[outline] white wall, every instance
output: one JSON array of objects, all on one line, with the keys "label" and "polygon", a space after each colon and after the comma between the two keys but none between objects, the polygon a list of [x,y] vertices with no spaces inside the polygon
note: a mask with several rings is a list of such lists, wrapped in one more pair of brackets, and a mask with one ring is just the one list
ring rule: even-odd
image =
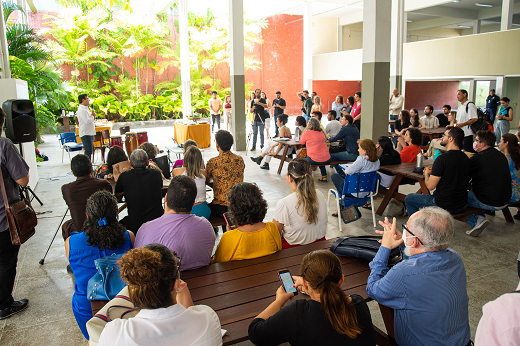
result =
[{"label": "white wall", "polygon": [[313,80],[329,80],[352,81],[357,81],[362,79],[362,59],[363,49],[355,49],[357,50],[352,50],[333,53],[314,55],[313,58]]},{"label": "white wall", "polygon": [[313,55],[320,54],[336,52],[338,51],[338,18],[316,17],[316,15],[313,19],[313,30],[312,34],[313,48]]}]

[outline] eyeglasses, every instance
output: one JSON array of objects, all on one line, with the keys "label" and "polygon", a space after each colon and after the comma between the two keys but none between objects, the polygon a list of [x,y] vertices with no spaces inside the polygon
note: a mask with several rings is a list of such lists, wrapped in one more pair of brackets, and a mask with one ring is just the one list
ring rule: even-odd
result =
[{"label": "eyeglasses", "polygon": [[420,239],[407,228],[406,223],[403,223],[402,226],[403,230],[405,230],[414,237],[422,244],[420,245],[424,245]]},{"label": "eyeglasses", "polygon": [[180,271],[180,269],[182,258],[179,256],[178,255],[175,251],[172,251],[173,254],[179,271]]}]

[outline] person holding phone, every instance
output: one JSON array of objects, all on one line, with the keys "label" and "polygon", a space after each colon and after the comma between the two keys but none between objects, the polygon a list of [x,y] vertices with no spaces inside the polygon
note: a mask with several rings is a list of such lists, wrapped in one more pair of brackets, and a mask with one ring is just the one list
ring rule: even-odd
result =
[{"label": "person holding phone", "polygon": [[278,288],[275,300],[251,322],[248,333],[250,341],[258,346],[267,345],[276,345],[287,342],[293,346],[302,345],[375,345],[376,341],[370,313],[367,304],[361,296],[355,294],[346,296],[341,287],[344,279],[339,258],[328,250],[317,250],[306,255],[303,259],[300,269],[300,276],[293,276],[294,286],[298,291],[307,293],[311,299],[299,299],[284,307],[289,300],[294,297],[294,293],[286,293],[283,285]]},{"label": "person holding phone", "polygon": [[[267,209],[267,203],[263,197],[262,193],[256,184],[248,183],[243,182],[233,186],[228,194],[227,199],[229,203],[229,212],[224,214],[228,222],[227,231],[223,234],[215,252],[212,263],[218,263],[236,260],[250,259],[265,256],[276,252],[282,249],[280,234],[276,226],[273,222],[263,222]],[[229,222],[238,226],[234,229],[231,229]]]}]

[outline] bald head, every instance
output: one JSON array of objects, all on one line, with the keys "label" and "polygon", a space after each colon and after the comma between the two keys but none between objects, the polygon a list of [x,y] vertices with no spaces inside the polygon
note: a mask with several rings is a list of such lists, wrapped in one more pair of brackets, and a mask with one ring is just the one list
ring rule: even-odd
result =
[{"label": "bald head", "polygon": [[454,232],[454,220],[450,213],[443,209],[436,207],[426,207],[413,214],[409,219],[407,224],[409,229],[419,238],[420,238],[426,251],[430,252],[443,250],[448,247]]},{"label": "bald head", "polygon": [[399,92],[397,88],[395,88],[395,90],[394,88],[392,92],[393,94],[393,95],[397,97],[399,94]]}]

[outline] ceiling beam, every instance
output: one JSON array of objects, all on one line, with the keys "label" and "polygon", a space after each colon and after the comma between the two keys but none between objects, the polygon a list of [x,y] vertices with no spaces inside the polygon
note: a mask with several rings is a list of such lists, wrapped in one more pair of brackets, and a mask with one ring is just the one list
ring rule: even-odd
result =
[{"label": "ceiling beam", "polygon": [[406,0],[405,3],[405,12],[409,12],[414,11],[425,8],[428,8],[452,2],[452,0]]},{"label": "ceiling beam", "polygon": [[457,24],[461,23],[468,22],[468,19],[462,18],[438,18],[434,19],[408,23],[407,26],[407,30],[412,31],[444,26]]},{"label": "ceiling beam", "polygon": [[436,6],[438,7],[427,8],[415,11],[410,13],[416,14],[432,16],[440,17],[461,18],[465,18],[469,20],[474,20],[479,19],[479,10],[469,10],[457,8],[440,6]]}]

